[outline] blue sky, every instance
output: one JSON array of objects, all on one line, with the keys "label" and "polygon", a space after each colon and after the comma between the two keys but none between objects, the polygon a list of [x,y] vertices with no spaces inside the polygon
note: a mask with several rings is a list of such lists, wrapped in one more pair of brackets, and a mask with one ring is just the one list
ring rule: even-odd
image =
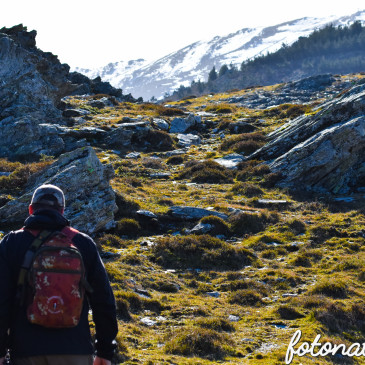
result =
[{"label": "blue sky", "polygon": [[365,9],[364,0],[350,0],[333,2],[308,0],[304,1],[284,0],[188,0],[181,1],[163,0],[105,0],[101,1],[89,0],[64,0],[60,2],[45,0],[16,0],[3,3],[0,15],[0,26],[10,26],[22,23],[30,29],[37,29],[37,46],[45,51],[49,51],[59,56],[60,60],[73,66],[86,67],[101,66],[111,62],[141,58],[152,60],[159,58],[199,40],[212,38],[216,35],[224,35],[245,28],[273,25],[286,21],[308,16],[313,17],[323,17],[331,15],[347,15]]}]

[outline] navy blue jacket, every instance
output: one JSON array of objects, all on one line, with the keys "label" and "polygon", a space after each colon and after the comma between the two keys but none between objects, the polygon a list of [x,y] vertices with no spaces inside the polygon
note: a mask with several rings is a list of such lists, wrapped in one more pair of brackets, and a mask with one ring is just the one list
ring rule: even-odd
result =
[{"label": "navy blue jacket", "polygon": [[[95,350],[97,356],[111,360],[115,347],[115,338],[118,331],[115,300],[104,266],[101,260],[95,244],[91,238],[85,234],[79,232],[72,240],[81,253],[85,266],[87,280],[93,289],[93,293],[88,293],[83,308],[79,324],[75,328],[51,329],[32,324],[27,320],[25,308],[14,305],[17,288],[17,282],[20,268],[23,262],[24,255],[35,237],[24,229],[7,234],[0,243],[0,358],[4,356],[6,348],[10,348],[13,358],[22,357],[63,354],[68,355],[85,355],[94,353],[94,347],[90,332],[88,317],[91,308],[96,332]],[[41,210],[28,217],[25,223],[25,228],[34,229],[60,230],[70,224],[62,215],[55,211]]]}]

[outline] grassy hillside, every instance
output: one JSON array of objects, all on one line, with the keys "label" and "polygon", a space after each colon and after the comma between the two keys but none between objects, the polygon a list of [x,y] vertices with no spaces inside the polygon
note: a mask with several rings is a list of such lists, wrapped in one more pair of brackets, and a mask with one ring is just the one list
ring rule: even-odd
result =
[{"label": "grassy hillside", "polygon": [[[155,132],[149,148],[140,151],[140,159],[126,158],[124,153],[95,146],[100,161],[114,165],[115,176],[111,183],[116,192],[119,209],[117,226],[112,231],[100,233],[96,238],[116,296],[120,331],[118,338],[119,352],[118,361],[127,364],[231,364],[283,364],[289,342],[296,330],[302,330],[302,341],[312,342],[318,333],[324,342],[351,344],[365,341],[365,281],[364,198],[358,195],[353,202],[332,201],[319,196],[295,196],[275,186],[277,176],[259,161],[241,162],[236,170],[230,170],[217,164],[215,159],[233,153],[249,153],[263,145],[267,134],[296,115],[311,113],[318,100],[308,104],[280,105],[268,110],[250,109],[234,104],[226,104],[224,100],[246,94],[275,92],[277,85],[238,92],[203,96],[176,102],[169,107],[151,104],[122,103],[102,109],[87,107],[86,98],[73,97],[68,100],[73,107],[90,108],[92,116],[86,125],[110,130],[125,117],[152,121],[156,117],[170,121],[183,112],[205,111],[212,114],[204,119],[204,129],[198,131],[202,138],[202,145],[191,147],[185,154],[170,156],[166,151],[176,147],[176,140],[165,132]],[[0,176],[0,204],[15,198],[24,187],[30,173],[41,170],[53,160],[52,156],[43,156],[42,161],[26,164],[0,159],[0,171],[10,172],[9,176]],[[200,207],[231,215],[226,221],[214,216],[202,218],[201,223],[215,226],[208,234],[195,235],[188,232],[198,223],[175,219],[168,211],[174,205]],[[308,355],[299,359],[302,364],[365,364],[364,358],[347,358],[340,355],[314,358]],[[254,133],[236,133],[235,125],[242,119],[257,129]],[[136,214],[138,208],[156,213],[157,218],[149,220]],[[350,75],[341,78],[353,83],[363,75]],[[157,148],[163,140],[166,148]],[[300,362],[295,355],[293,365]]]}]

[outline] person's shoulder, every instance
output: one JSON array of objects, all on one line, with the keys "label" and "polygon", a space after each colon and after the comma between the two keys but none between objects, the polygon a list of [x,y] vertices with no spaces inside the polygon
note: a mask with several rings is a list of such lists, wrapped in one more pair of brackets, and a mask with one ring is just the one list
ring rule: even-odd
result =
[{"label": "person's shoulder", "polygon": [[67,227],[67,230],[72,234],[73,238],[72,240],[80,243],[87,244],[95,246],[95,243],[91,237],[85,233],[76,229],[72,227]]},{"label": "person's shoulder", "polygon": [[18,229],[20,230],[12,231],[8,232],[0,241],[3,242],[5,242],[10,241],[14,239],[18,236],[20,235],[24,235],[24,230],[22,229]]}]

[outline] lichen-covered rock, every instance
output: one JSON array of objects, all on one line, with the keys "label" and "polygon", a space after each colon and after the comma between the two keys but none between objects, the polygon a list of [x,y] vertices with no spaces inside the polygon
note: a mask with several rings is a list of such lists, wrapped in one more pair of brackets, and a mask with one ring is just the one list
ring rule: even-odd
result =
[{"label": "lichen-covered rock", "polygon": [[176,118],[172,120],[170,127],[170,133],[184,133],[190,128],[198,124],[201,124],[201,117],[199,116],[194,116],[194,114],[188,114],[190,115],[186,118]]},{"label": "lichen-covered rock", "polygon": [[109,83],[103,82],[99,79],[91,80],[84,76],[69,72],[70,67],[66,64],[61,64],[56,56],[48,52],[44,52],[36,47],[36,31],[28,32],[26,27],[19,25],[13,28],[0,28],[0,80],[1,84],[0,93],[0,157],[17,158],[27,158],[38,157],[43,153],[49,155],[57,155],[68,150],[68,148],[77,145],[78,136],[74,137],[74,141],[66,141],[61,137],[54,134],[59,130],[49,127],[49,125],[61,126],[66,125],[66,117],[85,115],[86,111],[64,111],[62,116],[62,104],[61,99],[67,95],[91,93],[104,93],[115,96],[124,101],[122,90],[113,88]]},{"label": "lichen-covered rock", "polygon": [[55,156],[59,154],[64,150],[65,146],[64,140],[59,135],[59,131],[56,125],[48,124],[42,124],[35,118],[31,116],[18,118],[8,117],[0,121],[0,133],[1,137],[0,142],[0,156],[5,157],[28,158],[34,156],[39,156],[42,154]]},{"label": "lichen-covered rock", "polygon": [[184,134],[180,133],[178,134],[177,135],[178,141],[177,145],[180,147],[188,147],[192,145],[199,145],[201,144],[201,140],[200,136],[193,134]]},{"label": "lichen-covered rock", "polygon": [[341,96],[318,106],[315,110],[313,115],[302,115],[290,121],[270,134],[269,133],[270,142],[254,153],[249,157],[255,159],[270,160],[278,157],[289,151],[290,149],[303,142],[317,133],[339,123],[345,123],[354,118],[365,114],[365,84],[361,84],[352,88]]},{"label": "lichen-covered rock", "polygon": [[84,147],[76,150],[72,152],[61,155],[59,159],[42,172],[34,175],[30,177],[24,194],[19,198],[9,202],[0,209],[0,224],[20,223],[27,217],[28,207],[34,190],[39,186],[46,183],[58,186],[64,191],[66,200],[66,206],[65,215],[71,222],[72,226],[89,234],[92,234],[100,230],[111,228],[114,224],[114,214],[117,210],[114,193],[108,181],[113,177],[114,172],[111,166],[101,164],[95,153],[91,147]]},{"label": "lichen-covered rock", "polygon": [[143,141],[148,134],[151,128],[149,122],[145,122],[141,121],[143,122],[126,123],[118,125],[118,128],[113,130],[108,133],[104,140],[105,145],[109,148],[117,148],[121,149],[131,147],[132,139],[135,141],[141,140]]},{"label": "lichen-covered rock", "polygon": [[357,117],[345,123],[340,123],[325,129],[303,142],[293,148],[283,155],[273,161],[270,165],[271,169],[275,172],[280,172],[284,175],[284,179],[280,184],[293,188],[304,187],[308,190],[312,190],[320,192],[342,193],[346,193],[352,188],[356,187],[358,180],[365,178],[365,117]]},{"label": "lichen-covered rock", "polygon": [[313,115],[303,115],[289,122],[271,134],[271,141],[248,158],[263,160],[268,160],[272,171],[280,173],[283,177],[278,185],[300,190],[307,190],[316,192],[336,194],[340,193],[355,192],[364,185],[365,177],[365,84],[363,83],[352,88],[342,95],[319,106]]}]

